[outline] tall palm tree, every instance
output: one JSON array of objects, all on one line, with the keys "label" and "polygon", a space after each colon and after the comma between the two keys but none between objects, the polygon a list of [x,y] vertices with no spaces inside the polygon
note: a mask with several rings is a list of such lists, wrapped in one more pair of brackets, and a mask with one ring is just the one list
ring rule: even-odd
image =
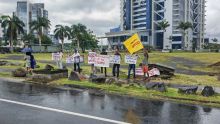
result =
[{"label": "tall palm tree", "polygon": [[36,31],[38,35],[39,41],[39,45],[41,46],[42,39],[43,35],[43,28],[48,29],[50,29],[51,23],[49,22],[51,21],[44,17],[38,17],[37,20],[30,22],[31,32],[32,32]]},{"label": "tall palm tree", "polygon": [[62,43],[62,51],[64,47],[64,39],[66,38],[70,38],[70,31],[69,33],[70,29],[68,26],[58,25],[56,25],[56,29],[54,30],[55,38],[60,39]]},{"label": "tall palm tree", "polygon": [[77,41],[77,45],[79,51],[80,48],[80,42],[83,36],[83,33],[84,35],[87,31],[87,29],[85,25],[78,23],[80,24],[74,25],[72,25],[70,31],[71,39]]},{"label": "tall palm tree", "polygon": [[25,25],[18,17],[13,14],[13,16],[11,17],[7,15],[5,15],[1,16],[2,21],[2,25],[1,25],[5,30],[6,28],[5,36],[9,37],[9,39],[10,51],[13,52],[13,40],[17,40],[18,33],[19,34],[24,34],[24,30],[23,28]]},{"label": "tall palm tree", "polygon": [[167,29],[170,25],[168,21],[166,20],[162,20],[164,21],[158,22],[158,26],[165,32],[166,32],[166,27]]},{"label": "tall palm tree", "polygon": [[177,28],[177,29],[181,29],[183,31],[183,35],[182,42],[183,49],[185,49],[186,37],[185,39],[186,35],[186,31],[191,28],[193,27],[192,23],[188,22],[180,22],[180,23]]}]

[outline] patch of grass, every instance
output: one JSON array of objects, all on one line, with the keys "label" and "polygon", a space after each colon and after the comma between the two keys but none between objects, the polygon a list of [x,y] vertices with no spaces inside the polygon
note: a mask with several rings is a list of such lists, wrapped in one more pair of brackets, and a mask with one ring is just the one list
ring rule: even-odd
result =
[{"label": "patch of grass", "polygon": [[204,97],[198,94],[200,94],[200,93],[193,95],[189,95],[179,94],[177,90],[177,89],[172,88],[168,88],[168,91],[163,93],[157,91],[151,90],[147,90],[143,87],[136,85],[138,86],[133,86],[131,87],[127,85],[122,85],[122,87],[117,86],[115,85],[99,84],[91,83],[87,81],[78,82],[76,81],[70,81],[66,79],[63,79],[56,81],[56,84],[61,85],[68,84],[72,84],[89,88],[96,88],[104,90],[109,93],[119,94],[122,95],[126,95],[141,98],[146,99],[165,100],[175,101],[180,102],[197,104],[208,105],[220,107],[220,95],[218,94],[214,96],[210,97]]},{"label": "patch of grass", "polygon": [[217,76],[209,76],[201,75],[203,76],[197,75],[199,76],[192,75],[176,74],[172,79],[168,80],[164,80],[160,79],[152,80],[153,81],[157,81],[167,83],[174,84],[189,85],[194,85],[207,86],[205,85],[216,87],[220,87],[220,81],[219,81]]}]

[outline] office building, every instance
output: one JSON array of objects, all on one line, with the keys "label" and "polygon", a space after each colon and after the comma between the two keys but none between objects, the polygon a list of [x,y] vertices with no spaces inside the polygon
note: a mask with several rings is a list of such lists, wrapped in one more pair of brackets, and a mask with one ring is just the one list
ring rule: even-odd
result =
[{"label": "office building", "polygon": [[[16,15],[17,15],[19,19],[23,21],[25,25],[24,29],[27,34],[30,33],[30,22],[36,20],[37,20],[38,17],[43,17],[48,18],[48,12],[49,11],[45,10],[44,3],[32,3],[27,0],[25,1],[18,1],[17,4]],[[43,29],[43,33],[46,35],[48,35],[48,33],[49,33],[47,29]]]},{"label": "office building", "polygon": [[[122,42],[124,41],[134,33],[138,33],[144,45],[149,45],[155,48],[160,49],[181,49],[191,50],[193,46],[194,41],[197,49],[201,49],[204,42],[205,28],[205,8],[206,0],[121,0],[120,4],[121,8],[120,11],[121,15],[120,19],[121,23],[119,27],[114,29],[110,30],[110,32],[106,33],[106,37],[111,45],[112,46],[119,46],[123,48]],[[193,26],[186,31],[185,36],[182,30],[177,28],[180,22],[190,22]],[[161,29],[158,25],[158,23],[165,20],[169,22],[170,26],[165,31]]]}]

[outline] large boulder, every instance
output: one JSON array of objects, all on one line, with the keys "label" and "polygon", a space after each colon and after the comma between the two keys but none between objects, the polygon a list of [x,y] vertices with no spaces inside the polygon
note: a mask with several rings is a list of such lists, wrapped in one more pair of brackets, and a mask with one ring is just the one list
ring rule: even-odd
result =
[{"label": "large boulder", "polygon": [[51,65],[47,64],[45,67],[45,70],[50,70],[48,71],[54,70],[54,67]]},{"label": "large boulder", "polygon": [[107,84],[115,84],[116,83],[116,79],[114,78],[107,78],[105,82]]},{"label": "large boulder", "polygon": [[187,86],[185,87],[180,87],[178,88],[178,92],[184,94],[196,94],[197,90],[198,90],[198,86]]},{"label": "large boulder", "polygon": [[82,81],[81,76],[78,72],[73,71],[70,73],[69,80],[78,81]]},{"label": "large boulder", "polygon": [[104,84],[106,81],[106,77],[102,76],[90,75],[90,76],[89,80],[94,83]]},{"label": "large boulder", "polygon": [[201,94],[204,96],[209,97],[209,96],[213,96],[215,93],[214,88],[210,86],[205,86]]},{"label": "large boulder", "polygon": [[151,82],[146,84],[146,89],[149,90],[156,90],[162,92],[166,92],[166,90],[167,92],[166,87],[164,83],[156,82]]},{"label": "large boulder", "polygon": [[26,77],[27,73],[27,71],[23,68],[19,68],[14,71],[12,71],[12,76],[15,77]]}]

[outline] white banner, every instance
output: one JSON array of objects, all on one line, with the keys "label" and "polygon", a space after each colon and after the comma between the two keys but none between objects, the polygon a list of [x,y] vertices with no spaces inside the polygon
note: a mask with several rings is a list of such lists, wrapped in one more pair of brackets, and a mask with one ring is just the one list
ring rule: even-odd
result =
[{"label": "white banner", "polygon": [[94,64],[95,62],[95,58],[97,54],[94,52],[89,52],[88,55],[88,64]]},{"label": "white banner", "polygon": [[113,64],[120,64],[121,58],[119,55],[110,55],[110,63]]},{"label": "white banner", "polygon": [[75,59],[72,57],[67,57],[66,59],[66,63],[70,63],[68,64],[75,63],[84,63],[84,56],[80,56],[80,59],[76,58]]},{"label": "white banner", "polygon": [[137,56],[127,55],[125,57],[125,63],[128,64],[136,64],[137,62]]},{"label": "white banner", "polygon": [[144,74],[143,69],[141,68],[136,68],[135,73],[137,76],[143,76]]},{"label": "white banner", "polygon": [[151,69],[153,70],[148,71],[150,77],[155,76],[159,76],[160,75],[160,71],[156,68]]},{"label": "white banner", "polygon": [[95,60],[94,66],[95,65],[97,67],[109,67],[110,63],[109,59],[110,61],[110,59],[108,55],[96,55]]},{"label": "white banner", "polygon": [[58,53],[52,53],[52,60],[55,61],[60,61],[61,59],[61,55]]}]

